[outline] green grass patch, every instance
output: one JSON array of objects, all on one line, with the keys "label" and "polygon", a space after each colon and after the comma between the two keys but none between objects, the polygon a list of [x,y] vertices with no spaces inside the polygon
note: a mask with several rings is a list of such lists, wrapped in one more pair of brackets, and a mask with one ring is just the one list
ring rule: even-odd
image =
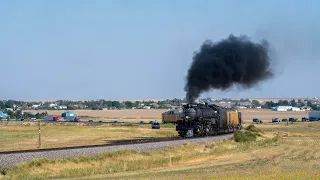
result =
[{"label": "green grass patch", "polygon": [[244,142],[255,141],[257,137],[257,134],[249,131],[236,131],[234,134],[234,140],[237,142]]},{"label": "green grass patch", "polygon": [[245,129],[251,132],[253,132],[257,133],[262,132],[261,129],[260,129],[255,126],[251,124],[252,125],[250,125]]},{"label": "green grass patch", "polygon": [[236,131],[234,134],[234,140],[237,142],[244,142],[255,141],[257,138],[257,136],[261,136],[261,134],[259,134],[263,131],[262,130],[253,125],[249,125],[249,126],[244,129],[245,130],[240,131]]}]

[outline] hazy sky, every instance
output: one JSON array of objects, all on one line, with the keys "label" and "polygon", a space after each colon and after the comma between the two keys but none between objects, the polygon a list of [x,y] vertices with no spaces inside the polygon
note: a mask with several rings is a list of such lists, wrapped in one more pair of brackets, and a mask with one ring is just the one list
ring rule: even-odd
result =
[{"label": "hazy sky", "polygon": [[256,40],[263,38],[268,39],[278,54],[274,65],[277,76],[271,80],[264,82],[256,88],[246,91],[233,91],[225,92],[213,91],[203,94],[203,97],[310,97],[319,96],[320,38],[320,1],[277,0],[263,1],[247,0],[243,1],[235,0],[224,1],[212,0],[104,0],[84,1],[76,0],[26,1],[2,0],[0,4],[0,55],[2,78],[0,93],[0,99],[131,99],[184,97],[185,76],[192,60],[192,56],[206,39],[219,40],[226,37],[231,33],[235,35],[245,34]]}]

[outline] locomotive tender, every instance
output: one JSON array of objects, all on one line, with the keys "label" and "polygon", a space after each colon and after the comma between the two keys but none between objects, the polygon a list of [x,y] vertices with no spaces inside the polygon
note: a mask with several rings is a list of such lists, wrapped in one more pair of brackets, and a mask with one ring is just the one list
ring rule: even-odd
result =
[{"label": "locomotive tender", "polygon": [[206,104],[187,104],[183,106],[183,115],[181,119],[177,121],[176,130],[181,137],[197,137],[210,136],[217,135],[223,133],[230,133],[236,130],[241,129],[242,125],[241,112],[234,111],[230,111],[225,108],[215,105],[210,105]]},{"label": "locomotive tender", "polygon": [[183,111],[181,110],[172,110],[162,113],[162,121],[164,124],[169,123],[171,123],[176,124],[178,120],[180,120],[183,116]]}]

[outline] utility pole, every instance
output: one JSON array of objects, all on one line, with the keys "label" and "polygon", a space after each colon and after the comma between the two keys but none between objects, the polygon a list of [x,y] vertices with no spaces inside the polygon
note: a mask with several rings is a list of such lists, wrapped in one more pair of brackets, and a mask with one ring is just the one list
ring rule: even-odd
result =
[{"label": "utility pole", "polygon": [[40,120],[38,120],[38,148],[42,147],[41,146],[41,133],[40,124]]}]

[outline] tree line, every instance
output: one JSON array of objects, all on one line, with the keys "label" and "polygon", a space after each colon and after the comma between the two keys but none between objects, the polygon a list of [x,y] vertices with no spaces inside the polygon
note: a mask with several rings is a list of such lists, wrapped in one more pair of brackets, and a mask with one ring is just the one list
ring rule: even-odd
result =
[{"label": "tree line", "polygon": [[[319,105],[315,104],[312,104],[312,101],[308,100],[303,101],[299,99],[300,100],[295,100],[293,99],[289,101],[287,100],[279,100],[278,102],[268,101],[263,105],[262,104],[262,108],[271,109],[273,107],[282,106],[286,106],[301,107],[307,106],[311,107],[312,110],[320,110]],[[252,103],[253,104],[257,106],[261,104],[258,101],[254,100],[253,99]],[[254,101],[256,102],[253,102]]]},{"label": "tree line", "polygon": [[[105,108],[110,109],[130,109],[134,108],[139,109],[146,107],[144,106],[149,106],[155,109],[168,109],[174,106],[180,106],[185,102],[184,100],[175,98],[176,99],[169,99],[155,102],[155,101],[121,101],[100,100],[82,101],[59,100],[51,102],[28,102],[12,100],[4,100],[0,101],[0,110],[3,110],[7,108],[13,108],[15,111],[17,107],[22,110],[31,109],[33,105],[41,105],[35,109],[44,110],[48,110],[55,109],[55,107],[50,107],[50,104],[56,103],[59,106],[65,106],[68,108],[65,110],[87,109],[94,110],[101,110]],[[320,110],[318,105],[314,104],[309,100],[295,100],[293,99],[289,101],[287,100],[279,100],[278,102],[268,101],[262,105],[256,100],[251,100],[251,106],[254,108],[259,106],[263,108],[270,109],[277,106],[292,106],[297,107],[310,106],[314,110]],[[250,102],[250,99],[242,99],[240,100],[233,100],[234,105],[240,105],[241,102]],[[221,99],[226,100],[231,101],[228,99]]]},{"label": "tree line", "polygon": [[50,104],[55,104],[58,106],[66,106],[68,111],[69,110],[82,109],[101,110],[105,108],[110,109],[130,109],[134,108],[139,109],[144,108],[149,105],[151,108],[160,109],[165,109],[172,108],[172,106],[181,106],[184,100],[178,99],[168,99],[161,101],[154,102],[156,101],[121,101],[96,100],[86,101],[77,101],[63,100],[59,100],[51,102],[28,102],[12,100],[4,100],[0,101],[0,109],[3,110],[7,108],[27,110],[28,109],[35,109],[31,107],[34,105],[40,105],[36,109],[43,110],[47,110],[56,109],[56,107],[51,107]]}]

